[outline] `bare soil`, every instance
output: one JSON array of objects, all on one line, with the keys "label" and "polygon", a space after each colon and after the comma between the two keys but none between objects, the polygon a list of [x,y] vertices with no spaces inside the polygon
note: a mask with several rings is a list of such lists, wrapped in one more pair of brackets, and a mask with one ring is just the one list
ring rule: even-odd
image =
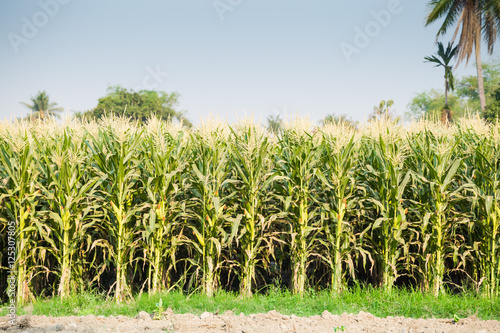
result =
[{"label": "bare soil", "polygon": [[473,333],[500,332],[500,321],[487,321],[479,320],[474,316],[459,320],[457,324],[451,319],[415,319],[400,317],[377,318],[368,313],[333,315],[326,311],[322,315],[307,317],[286,316],[274,311],[263,314],[235,315],[229,311],[223,314],[204,313],[200,316],[189,314],[174,314],[169,308],[162,316],[162,320],[153,320],[151,315],[141,312],[135,319],[122,316],[98,317],[92,315],[86,316],[55,317],[39,316],[19,316],[16,326],[8,326],[8,317],[0,317],[0,329],[7,333],[16,332],[36,333],[47,332],[82,332],[86,333],[101,332],[174,332],[190,333],[199,332],[273,333],[284,332],[288,333],[317,332],[341,332],[343,327],[345,332],[396,332],[400,333],[433,332],[462,332]]}]

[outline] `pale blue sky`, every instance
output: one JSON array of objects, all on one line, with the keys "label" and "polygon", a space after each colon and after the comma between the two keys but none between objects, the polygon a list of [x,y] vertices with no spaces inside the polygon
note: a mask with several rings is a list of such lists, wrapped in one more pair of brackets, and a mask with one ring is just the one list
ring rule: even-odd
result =
[{"label": "pale blue sky", "polygon": [[[54,0],[24,1],[5,0],[0,3],[0,92],[0,119],[27,115],[27,110],[18,102],[27,101],[40,90],[46,90],[54,102],[71,111],[83,111],[96,107],[98,98],[104,96],[109,84],[119,84],[128,88],[146,87],[169,92],[176,91],[181,94],[180,109],[187,110],[187,117],[195,123],[211,110],[232,122],[244,111],[264,120],[267,115],[287,112],[310,116],[314,122],[329,114],[346,114],[357,120],[364,120],[381,99],[395,99],[395,112],[402,115],[414,93],[443,86],[443,72],[422,60],[436,51],[435,36],[439,24],[424,28],[427,1],[395,0],[360,1],[310,0],[151,0],[144,1],[120,0]],[[349,61],[342,51],[341,45],[355,46],[356,31],[369,29],[369,44],[358,48]],[[375,24],[373,13],[391,9],[393,13],[384,22]],[[467,68],[463,64],[455,71],[458,76],[476,73],[472,61]],[[159,71],[155,80],[149,73]],[[29,31],[30,24],[37,30]]]}]

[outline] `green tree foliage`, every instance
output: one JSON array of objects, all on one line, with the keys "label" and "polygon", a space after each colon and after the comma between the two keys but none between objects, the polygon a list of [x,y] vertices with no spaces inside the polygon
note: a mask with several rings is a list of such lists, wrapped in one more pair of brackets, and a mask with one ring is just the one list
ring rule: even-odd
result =
[{"label": "green tree foliage", "polygon": [[267,127],[269,131],[275,134],[277,134],[282,131],[283,127],[283,121],[279,115],[273,116],[271,115],[267,117]]},{"label": "green tree foliage", "polygon": [[320,124],[324,126],[325,125],[329,123],[341,124],[354,129],[358,127],[358,122],[352,119],[352,118],[345,114],[338,115],[332,114],[327,114],[321,121],[320,119]]},{"label": "green tree foliage", "polygon": [[[442,108],[445,103],[445,96],[443,91],[438,89],[433,89],[416,94],[415,95],[407,106],[408,110],[405,115],[405,120],[418,120],[423,117],[427,117],[433,119],[437,119],[439,116]],[[464,115],[467,105],[466,101],[465,101],[455,94],[448,94],[448,106],[453,112],[452,119],[456,119]]]},{"label": "green tree foliage", "polygon": [[94,118],[98,119],[107,114],[122,115],[141,122],[145,122],[150,117],[154,115],[163,120],[169,120],[176,119],[183,122],[187,127],[192,125],[184,116],[184,112],[176,110],[176,107],[179,103],[179,99],[180,95],[176,92],[169,94],[165,92],[145,90],[138,91],[128,90],[118,85],[109,87],[107,95],[99,99],[97,107],[84,113],[77,113],[75,117],[90,119]]},{"label": "green tree foliage", "polygon": [[453,42],[460,32],[458,44],[459,48],[458,59],[458,64],[465,60],[468,62],[473,53],[475,54],[477,71],[478,89],[481,110],[484,111],[486,105],[481,53],[481,47],[482,41],[486,42],[488,53],[492,54],[497,37],[497,30],[500,25],[500,5],[498,0],[431,0],[429,3],[430,11],[427,17],[426,26],[437,21],[438,19],[445,18],[438,32],[437,37],[445,35],[449,28],[455,27]]},{"label": "green tree foliage", "polygon": [[438,51],[436,55],[425,57],[426,62],[430,62],[435,64],[435,67],[443,67],[445,72],[444,76],[445,82],[445,102],[441,118],[445,121],[451,121],[451,115],[449,106],[448,101],[448,92],[454,90],[454,85],[453,66],[449,64],[453,58],[457,55],[458,51],[458,46],[453,46],[450,42],[445,50],[444,45],[438,41]]},{"label": "green tree foliage", "polygon": [[20,102],[31,110],[31,114],[28,115],[27,119],[32,120],[41,120],[45,119],[49,117],[54,117],[60,119],[60,115],[58,113],[65,110],[61,107],[57,107],[57,103],[50,102],[48,94],[44,91],[39,91],[37,95],[30,98],[31,103]]},{"label": "green tree foliage", "polygon": [[494,94],[495,100],[488,104],[483,114],[483,116],[486,120],[491,122],[500,119],[500,88],[498,88],[495,92]]},{"label": "green tree foliage", "polygon": [[449,107],[448,100],[448,92],[454,90],[454,85],[453,66],[449,64],[453,58],[458,54],[458,46],[453,47],[452,43],[448,43],[446,50],[442,43],[438,41],[438,51],[436,55],[425,57],[425,61],[434,63],[436,67],[443,67],[445,72],[444,76],[445,80],[445,103],[443,108],[441,111],[441,120],[444,124],[452,121],[452,111]]},{"label": "green tree foliage", "polygon": [[382,100],[379,104],[378,106],[375,106],[373,111],[369,116],[369,121],[374,121],[380,119],[392,120],[397,121],[399,120],[399,117],[396,117],[392,111],[391,108],[393,106],[394,102],[393,100]]},{"label": "green tree foliage", "polygon": [[[455,120],[463,115],[468,111],[475,112],[480,110],[480,105],[477,78],[476,76],[471,75],[460,78],[455,84],[455,92],[448,95],[448,105],[453,111],[453,119]],[[415,95],[407,106],[408,110],[405,115],[406,120],[416,119],[417,120],[424,116],[435,119],[439,116],[439,111],[445,103],[445,96],[444,91],[437,89],[430,89],[430,90],[415,94]],[[484,84],[487,106],[495,101],[494,92],[500,85],[500,59],[496,59],[483,63]],[[486,118],[486,110],[484,115]]]},{"label": "green tree foliage", "polygon": [[[496,60],[484,63],[483,65],[484,87],[486,99],[486,106],[495,101],[494,93],[497,88],[500,87],[500,59],[496,59]],[[472,76],[466,76],[457,82],[456,87],[456,91],[459,96],[468,102],[472,110],[480,110],[480,105],[477,76],[470,75]]]}]

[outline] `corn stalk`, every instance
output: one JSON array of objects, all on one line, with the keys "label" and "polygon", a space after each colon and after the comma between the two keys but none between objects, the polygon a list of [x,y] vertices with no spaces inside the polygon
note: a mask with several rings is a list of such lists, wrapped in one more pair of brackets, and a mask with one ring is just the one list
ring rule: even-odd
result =
[{"label": "corn stalk", "polygon": [[[267,137],[252,125],[233,132],[231,145],[232,167],[235,172],[235,177],[237,181],[232,183],[232,187],[236,195],[234,200],[241,215],[232,220],[232,226],[231,239],[235,239],[236,245],[240,246],[238,264],[241,270],[240,279],[240,292],[245,297],[252,296],[252,286],[256,279],[256,269],[259,265],[266,266],[270,261],[269,257],[273,255],[273,240],[277,241],[270,227],[278,215],[270,213],[266,215],[266,207],[271,213],[272,197],[272,185],[278,176],[272,169],[272,162],[269,157],[272,148]],[[269,250],[264,253],[265,249]]]},{"label": "corn stalk", "polygon": [[461,158],[457,157],[456,150],[457,142],[448,137],[437,137],[428,131],[411,136],[408,140],[413,152],[412,159],[407,162],[416,178],[425,189],[426,195],[419,197],[423,209],[421,213],[422,219],[419,232],[421,236],[421,251],[423,279],[423,290],[429,290],[436,296],[443,291],[443,280],[445,272],[445,259],[454,245],[452,237],[453,231],[458,226],[458,221],[453,221],[453,203],[458,197],[459,188],[457,174],[462,164]]},{"label": "corn stalk", "polygon": [[390,291],[399,275],[398,270],[399,263],[403,255],[407,255],[409,246],[405,240],[405,233],[409,224],[406,218],[407,210],[404,206],[403,194],[410,179],[410,174],[404,169],[405,148],[401,138],[384,138],[381,134],[378,139],[368,139],[372,144],[366,143],[364,154],[366,160],[362,163],[366,164],[362,177],[363,181],[363,186],[366,190],[366,202],[373,205],[371,211],[376,219],[370,226],[370,238],[376,258],[376,262],[378,270],[378,282],[384,290]]},{"label": "corn stalk", "polygon": [[331,292],[340,292],[346,287],[344,277],[343,264],[347,263],[351,276],[355,277],[353,260],[351,255],[356,245],[356,238],[352,224],[348,220],[357,201],[354,194],[356,187],[356,181],[354,172],[357,165],[355,159],[355,146],[354,135],[345,145],[341,138],[325,135],[321,147],[322,152],[320,165],[315,171],[316,175],[325,187],[319,194],[319,198],[326,216],[322,217],[322,233],[325,237],[326,254],[321,256],[331,269]]},{"label": "corn stalk", "polygon": [[472,151],[471,156],[465,160],[471,172],[467,176],[467,187],[472,193],[472,207],[476,214],[475,232],[473,236],[479,264],[479,273],[478,280],[485,285],[482,289],[484,294],[489,297],[497,297],[500,292],[500,191],[500,145],[497,137],[493,136],[489,137],[479,138],[471,132],[464,132],[461,136],[467,138]]},{"label": "corn stalk", "polygon": [[284,203],[284,211],[288,213],[288,217],[290,229],[288,234],[290,238],[289,242],[292,267],[292,293],[304,295],[307,279],[307,269],[310,263],[309,258],[312,254],[317,254],[314,249],[317,244],[318,239],[317,235],[320,229],[318,209],[314,197],[314,193],[317,188],[317,180],[314,172],[320,159],[321,152],[319,148],[318,140],[306,133],[299,133],[293,130],[284,130],[278,146],[278,157],[277,165],[280,174],[284,179],[280,184],[279,193]]},{"label": "corn stalk", "polygon": [[102,226],[107,236],[109,252],[116,270],[115,299],[118,303],[131,296],[128,272],[136,250],[137,236],[139,227],[136,214],[144,208],[135,202],[139,188],[141,158],[138,154],[142,140],[141,131],[135,131],[128,129],[122,131],[109,128],[100,128],[96,137],[92,136],[89,146],[93,153],[92,158],[99,177],[105,177],[106,181],[101,184],[101,190],[106,199],[107,205],[105,206],[109,213]]},{"label": "corn stalk", "polygon": [[151,133],[144,141],[143,187],[146,197],[144,198],[148,205],[150,211],[145,216],[144,222],[143,237],[147,251],[147,258],[149,263],[148,274],[149,293],[156,293],[163,292],[170,288],[169,272],[176,267],[176,254],[182,238],[182,226],[180,222],[179,215],[182,210],[181,204],[176,197],[182,189],[182,181],[181,176],[185,169],[186,146],[182,131],[176,139],[170,134],[165,132],[163,125],[157,133]]},{"label": "corn stalk", "polygon": [[29,135],[19,133],[14,137],[10,135],[5,140],[11,144],[0,145],[0,155],[2,183],[0,200],[4,205],[7,221],[15,221],[17,226],[16,243],[16,268],[17,274],[16,289],[16,303],[23,304],[29,301],[32,295],[29,284],[34,268],[32,255],[37,246],[37,231],[33,223],[39,217],[36,212],[36,208],[39,202],[39,194],[35,180],[39,177],[35,162],[37,155]]},{"label": "corn stalk", "polygon": [[[37,227],[45,241],[49,244],[47,248],[56,260],[59,267],[58,273],[60,277],[58,291],[58,295],[63,298],[69,297],[76,289],[76,284],[71,277],[80,275],[83,270],[82,261],[75,261],[75,257],[86,239],[89,246],[92,242],[90,230],[97,220],[93,214],[97,209],[98,196],[96,190],[102,180],[98,176],[90,177],[87,171],[89,166],[82,154],[87,152],[84,142],[74,137],[69,130],[65,130],[62,136],[44,140],[43,144],[36,140],[39,150],[44,152],[38,160],[38,165],[41,172],[39,185],[44,198],[44,202],[48,204],[49,211],[45,212],[50,218],[43,222],[35,221]],[[84,286],[80,278],[80,287]]]},{"label": "corn stalk", "polygon": [[191,262],[198,267],[197,271],[201,273],[201,286],[204,294],[211,297],[216,290],[219,282],[218,272],[221,266],[221,257],[223,249],[226,245],[228,234],[225,228],[229,217],[227,213],[226,205],[233,194],[228,192],[228,150],[226,141],[215,131],[204,137],[199,134],[193,134],[191,156],[193,162],[190,166],[190,172],[188,181],[190,202],[188,212],[190,223],[187,228],[191,229],[192,236],[188,242],[197,254],[198,260]]}]

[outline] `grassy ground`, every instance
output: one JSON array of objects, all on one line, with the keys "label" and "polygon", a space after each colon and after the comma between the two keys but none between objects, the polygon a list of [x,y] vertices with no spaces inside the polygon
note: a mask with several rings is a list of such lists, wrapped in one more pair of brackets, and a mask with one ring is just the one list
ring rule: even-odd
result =
[{"label": "grassy ground", "polygon": [[[344,313],[352,313],[356,314],[360,311],[369,312],[378,317],[399,316],[418,318],[452,318],[456,315],[462,319],[475,314],[478,318],[500,320],[500,300],[483,298],[473,295],[442,295],[437,298],[417,292],[413,292],[397,290],[388,295],[379,290],[369,289],[355,289],[338,295],[333,295],[327,292],[321,292],[309,293],[302,298],[287,292],[273,291],[266,295],[256,295],[249,299],[244,299],[239,295],[223,292],[219,292],[211,299],[199,294],[186,295],[179,292],[174,292],[162,295],[150,295],[144,294],[135,298],[127,303],[119,305],[98,295],[88,294],[74,296],[64,300],[57,298],[36,300],[28,307],[24,307],[19,310],[19,314],[24,314],[28,311],[35,315],[60,316],[80,315],[123,315],[131,317],[136,316],[140,311],[155,312],[156,304],[162,297],[164,308],[170,307],[176,313],[187,313],[200,314],[205,311],[214,312],[218,310],[222,313],[230,309],[236,314],[264,313],[273,310],[288,315],[306,316],[319,315],[325,310],[337,315]],[[0,315],[5,315],[7,311],[4,305],[0,309]]]}]

